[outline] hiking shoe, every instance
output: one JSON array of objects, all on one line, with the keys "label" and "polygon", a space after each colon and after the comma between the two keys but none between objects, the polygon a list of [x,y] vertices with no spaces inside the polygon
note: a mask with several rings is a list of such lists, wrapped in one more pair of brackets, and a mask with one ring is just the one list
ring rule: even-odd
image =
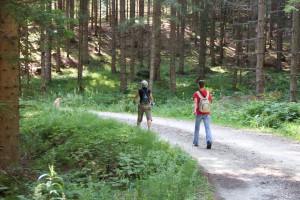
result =
[{"label": "hiking shoe", "polygon": [[211,149],[212,144],[213,143],[209,141],[208,140],[206,149]]},{"label": "hiking shoe", "polygon": [[194,146],[198,146],[198,144],[194,144]]}]

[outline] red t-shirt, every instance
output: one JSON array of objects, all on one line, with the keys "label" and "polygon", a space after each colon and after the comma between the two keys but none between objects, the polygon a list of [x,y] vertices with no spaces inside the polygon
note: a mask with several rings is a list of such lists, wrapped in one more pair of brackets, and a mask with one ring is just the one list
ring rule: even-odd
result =
[{"label": "red t-shirt", "polygon": [[[198,106],[200,102],[200,98],[197,93],[199,91],[196,91],[193,96],[194,100],[196,97],[197,101],[197,106]],[[197,116],[198,115],[210,114],[210,112],[200,112],[199,107],[197,107],[196,112]],[[207,91],[205,90],[201,90],[201,93],[205,96],[207,95]],[[212,101],[212,96],[210,92],[209,91],[209,96],[208,100],[211,101]]]}]

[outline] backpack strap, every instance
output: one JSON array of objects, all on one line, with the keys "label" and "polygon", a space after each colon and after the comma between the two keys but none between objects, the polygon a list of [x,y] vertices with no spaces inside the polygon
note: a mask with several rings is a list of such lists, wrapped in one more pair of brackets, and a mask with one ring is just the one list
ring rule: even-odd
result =
[{"label": "backpack strap", "polygon": [[203,95],[198,91],[197,90],[197,94],[200,99],[204,98],[203,97]]},{"label": "backpack strap", "polygon": [[200,99],[202,99],[206,97],[209,97],[209,92],[207,90],[207,94],[208,95],[204,96],[201,91],[198,91],[197,93]]}]

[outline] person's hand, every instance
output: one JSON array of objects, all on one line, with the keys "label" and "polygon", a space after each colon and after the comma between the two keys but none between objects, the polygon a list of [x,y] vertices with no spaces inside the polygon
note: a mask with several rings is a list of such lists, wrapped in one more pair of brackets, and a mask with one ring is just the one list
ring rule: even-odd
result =
[{"label": "person's hand", "polygon": [[196,110],[194,110],[194,114],[196,117],[197,113]]}]

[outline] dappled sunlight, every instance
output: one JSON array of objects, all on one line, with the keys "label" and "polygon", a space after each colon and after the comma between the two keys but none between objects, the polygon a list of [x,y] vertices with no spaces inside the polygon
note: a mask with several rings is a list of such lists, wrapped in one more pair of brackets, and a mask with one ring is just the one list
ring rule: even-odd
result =
[{"label": "dappled sunlight", "polygon": [[78,72],[77,68],[71,68],[67,69],[61,69],[63,75],[60,75],[56,73],[53,73],[53,77],[57,79],[65,79],[67,77],[77,78],[78,74]]},{"label": "dappled sunlight", "polygon": [[176,83],[176,86],[179,87],[190,87],[190,84],[184,83],[180,82],[182,83]]},{"label": "dappled sunlight", "polygon": [[228,70],[221,66],[217,66],[219,67],[214,67],[210,68],[211,70],[215,72],[222,73],[223,74],[224,73],[228,73]]},{"label": "dappled sunlight", "polygon": [[98,73],[92,73],[90,72],[88,77],[92,78],[89,80],[87,80],[90,86],[97,86],[101,87],[102,86],[112,88],[116,88],[116,82],[113,80],[108,78],[108,77]]}]

